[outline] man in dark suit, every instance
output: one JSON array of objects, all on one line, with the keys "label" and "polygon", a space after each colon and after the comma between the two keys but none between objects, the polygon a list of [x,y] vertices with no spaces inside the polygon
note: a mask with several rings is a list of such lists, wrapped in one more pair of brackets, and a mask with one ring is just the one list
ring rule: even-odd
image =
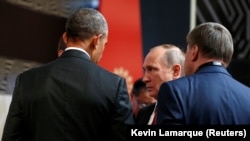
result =
[{"label": "man in dark suit", "polygon": [[[163,44],[152,48],[145,58],[143,64],[144,73],[143,80],[146,84],[146,88],[149,94],[157,100],[158,93],[160,86],[163,82],[173,80],[183,76],[184,72],[182,70],[184,66],[183,67],[185,56],[185,55],[180,48],[174,45],[170,44]],[[136,124],[143,125],[150,125],[154,124],[156,103],[154,103],[140,109],[136,117]]]},{"label": "man in dark suit", "polygon": [[158,97],[157,114],[157,124],[171,124],[192,125],[190,124],[199,125],[229,125],[250,124],[250,88],[237,81],[227,72],[226,68],[230,63],[233,53],[233,41],[230,32],[222,25],[217,23],[209,22],[198,25],[187,34],[187,48],[184,67],[185,73],[186,76],[174,81],[163,83],[160,89]]},{"label": "man in dark suit", "polygon": [[56,60],[37,68],[29,70],[21,74],[17,77],[15,89],[3,133],[2,141],[78,141],[82,140],[87,141],[114,140],[119,141],[126,140],[127,126],[134,123],[132,108],[126,86],[125,79],[107,71],[97,65],[101,57],[107,42],[108,34],[108,26],[106,21],[102,14],[96,10],[89,8],[84,8],[76,11],[69,17],[66,23],[66,32],[63,37],[67,47],[61,56]]},{"label": "man in dark suit", "polygon": [[144,107],[151,104],[156,102],[156,99],[149,95],[149,94],[146,88],[146,83],[143,82],[142,78],[140,78],[136,80],[133,85],[131,95],[132,106],[133,108],[134,117],[136,117],[139,110]]}]

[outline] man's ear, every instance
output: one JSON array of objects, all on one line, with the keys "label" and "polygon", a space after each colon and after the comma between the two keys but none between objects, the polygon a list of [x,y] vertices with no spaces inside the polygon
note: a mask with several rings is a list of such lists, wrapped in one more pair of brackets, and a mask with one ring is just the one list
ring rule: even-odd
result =
[{"label": "man's ear", "polygon": [[181,69],[184,69],[180,67],[182,66],[179,64],[174,64],[172,68],[173,72],[173,76],[175,79],[180,77],[181,75]]},{"label": "man's ear", "polygon": [[65,31],[62,36],[63,36],[63,40],[66,45],[67,43],[67,35]]},{"label": "man's ear", "polygon": [[91,44],[91,48],[94,49],[96,49],[99,43],[100,43],[100,39],[101,39],[103,35],[101,34],[93,36]]},{"label": "man's ear", "polygon": [[199,49],[197,45],[193,45],[191,49],[190,47],[191,51],[191,59],[192,61],[196,61],[198,58],[199,53]]}]

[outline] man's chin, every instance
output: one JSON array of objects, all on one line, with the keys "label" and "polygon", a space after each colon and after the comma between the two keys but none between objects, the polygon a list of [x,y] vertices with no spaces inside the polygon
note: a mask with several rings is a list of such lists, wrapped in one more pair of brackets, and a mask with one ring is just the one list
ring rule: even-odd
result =
[{"label": "man's chin", "polygon": [[149,94],[150,96],[155,98],[157,95],[158,94],[154,93],[149,92]]}]

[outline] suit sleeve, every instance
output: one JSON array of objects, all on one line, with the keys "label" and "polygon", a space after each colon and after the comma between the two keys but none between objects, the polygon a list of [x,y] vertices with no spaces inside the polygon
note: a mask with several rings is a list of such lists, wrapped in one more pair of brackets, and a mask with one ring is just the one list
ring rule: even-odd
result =
[{"label": "suit sleeve", "polygon": [[2,141],[17,141],[15,140],[22,141],[26,141],[28,140],[25,133],[27,131],[27,127],[24,124],[25,120],[24,113],[22,110],[22,98],[20,92],[19,94],[20,90],[19,82],[20,78],[21,77],[17,76],[16,82],[13,95],[12,96],[12,100],[9,109],[8,113],[4,127],[2,138]]},{"label": "suit sleeve", "polygon": [[115,113],[113,119],[112,131],[113,133],[113,140],[119,141],[126,140],[127,132],[127,125],[131,125],[134,124],[134,120],[133,115],[131,102],[129,98],[129,96],[126,85],[125,79],[121,78],[119,82],[117,91]]},{"label": "suit sleeve", "polygon": [[180,125],[184,123],[183,116],[183,109],[181,99],[178,95],[177,91],[166,82],[161,85],[158,96],[157,111],[157,124],[162,125]]}]

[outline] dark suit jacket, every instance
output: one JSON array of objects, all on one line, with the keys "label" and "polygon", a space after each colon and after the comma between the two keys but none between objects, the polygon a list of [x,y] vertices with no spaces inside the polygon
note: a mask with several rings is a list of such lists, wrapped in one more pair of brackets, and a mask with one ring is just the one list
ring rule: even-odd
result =
[{"label": "dark suit jacket", "polygon": [[156,103],[152,103],[154,104],[147,105],[147,106],[140,109],[135,119],[136,124],[141,125],[147,125],[149,121],[150,117],[154,110],[155,106]]},{"label": "dark suit jacket", "polygon": [[187,125],[191,124],[202,125],[206,124],[213,125],[227,125],[250,124],[250,88],[242,84],[234,79],[227,71],[224,67],[220,66],[212,65],[201,67],[194,75],[188,76],[175,80],[165,83],[161,85],[158,97],[157,113],[157,124],[183,124]]},{"label": "dark suit jacket", "polygon": [[3,133],[3,137],[2,141],[57,141],[79,141],[122,140],[126,140],[126,124],[134,124],[132,109],[127,90],[125,79],[118,76],[103,69],[90,61],[88,57],[84,52],[75,50],[68,50],[63,53],[61,57],[54,61],[38,68],[32,69],[19,75],[16,81],[16,85]]}]

